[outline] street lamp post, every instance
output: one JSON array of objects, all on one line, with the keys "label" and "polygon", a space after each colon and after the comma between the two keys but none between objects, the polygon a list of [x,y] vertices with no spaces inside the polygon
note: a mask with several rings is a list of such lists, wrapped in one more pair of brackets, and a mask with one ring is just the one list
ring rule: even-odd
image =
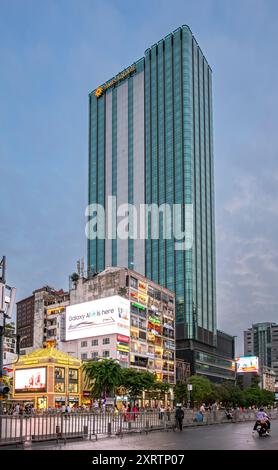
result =
[{"label": "street lamp post", "polygon": [[237,335],[233,335],[233,358],[235,366],[235,385],[237,385],[237,364],[235,354],[235,338],[237,338]]},{"label": "street lamp post", "polygon": [[188,399],[187,408],[190,408],[191,401],[190,396],[190,391],[192,391],[192,384],[187,384],[188,395]]}]

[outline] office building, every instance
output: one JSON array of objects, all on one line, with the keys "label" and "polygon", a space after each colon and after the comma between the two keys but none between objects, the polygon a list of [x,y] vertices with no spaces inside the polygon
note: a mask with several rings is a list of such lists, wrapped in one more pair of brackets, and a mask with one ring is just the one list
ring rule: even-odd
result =
[{"label": "office building", "polygon": [[[99,272],[110,266],[128,267],[174,292],[176,297],[176,340],[177,356],[192,363],[192,372],[200,354],[210,368],[211,378],[222,379],[224,374],[217,375],[218,367],[222,370],[221,355],[217,349],[215,250],[214,185],[212,99],[212,71],[194,36],[188,26],[182,26],[146,50],[144,56],[117,75],[92,91],[89,96],[89,216],[87,228],[88,240],[88,268],[92,273]],[[172,208],[174,204],[189,208],[181,214],[182,230],[191,233],[193,242],[186,250],[178,249],[178,236],[172,232],[169,238],[165,237],[163,222],[159,221],[156,237],[152,233],[153,223],[147,224],[144,238],[139,235],[134,219],[129,212],[128,217],[130,233],[126,239],[119,237],[116,228],[120,219],[112,216],[113,208],[120,211],[124,203],[131,204],[137,215],[143,204],[167,205]],[[105,214],[100,215],[93,207],[95,203],[105,209]],[[103,234],[99,228],[104,220],[106,224]]]},{"label": "office building", "polygon": [[259,368],[263,370],[264,366],[270,368],[274,370],[276,378],[276,383],[278,383],[278,324],[270,322],[262,322],[251,325],[253,326],[244,332],[244,352],[245,356],[253,355],[259,357]]}]

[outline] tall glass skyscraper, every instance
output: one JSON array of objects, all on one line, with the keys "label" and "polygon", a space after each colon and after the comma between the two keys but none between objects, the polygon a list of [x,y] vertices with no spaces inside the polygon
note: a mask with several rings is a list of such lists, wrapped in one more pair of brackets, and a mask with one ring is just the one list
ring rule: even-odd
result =
[{"label": "tall glass skyscraper", "polygon": [[[177,334],[177,348],[190,348],[193,341],[212,347],[216,346],[215,232],[212,103],[212,72],[197,42],[188,26],[182,26],[146,50],[144,57],[93,91],[89,97],[90,122],[89,135],[89,204],[97,203],[107,208],[108,196],[116,196],[116,207],[128,202],[136,207],[143,203],[193,205],[193,244],[191,249],[175,251],[175,238],[163,239],[162,234],[163,226],[159,223],[159,239],[93,239],[88,241],[88,266],[91,271],[101,271],[109,266],[120,266],[132,268],[176,293]],[[184,228],[187,222],[184,216],[182,222]]]}]

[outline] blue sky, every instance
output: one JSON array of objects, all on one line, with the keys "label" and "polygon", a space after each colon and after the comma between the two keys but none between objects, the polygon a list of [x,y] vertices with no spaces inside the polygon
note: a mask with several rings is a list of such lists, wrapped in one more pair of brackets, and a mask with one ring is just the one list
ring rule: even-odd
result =
[{"label": "blue sky", "polygon": [[276,0],[171,0],[111,1],[85,0],[38,0],[0,0],[0,163],[1,173],[0,196],[0,253],[8,257],[8,282],[18,288],[17,301],[45,283],[67,289],[69,274],[75,270],[76,260],[86,255],[85,220],[84,212],[87,200],[88,92],[144,55],[145,49],[182,24],[189,25],[213,70],[217,256],[218,327],[239,337],[238,352],[242,352],[240,332],[256,321],[278,321],[278,240],[278,140],[277,133],[278,111],[278,66],[277,62],[278,26],[278,4]]}]

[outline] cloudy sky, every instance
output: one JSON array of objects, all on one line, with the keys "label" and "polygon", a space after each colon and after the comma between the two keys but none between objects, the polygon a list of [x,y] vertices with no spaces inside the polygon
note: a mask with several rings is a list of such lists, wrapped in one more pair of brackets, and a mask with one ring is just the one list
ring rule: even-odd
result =
[{"label": "cloudy sky", "polygon": [[256,321],[278,321],[278,88],[278,55],[278,4],[276,0],[139,0],[46,0],[0,0],[0,166],[1,172],[0,195],[0,255],[6,254],[8,264],[7,281],[18,288],[17,301],[44,284],[67,288],[69,274],[75,270],[76,259],[86,257],[85,220],[84,213],[87,199],[88,95],[91,90],[144,55],[145,49],[182,24],[190,26],[213,70],[215,175],[216,185],[218,328],[238,336],[238,353],[242,352],[242,331]]}]

